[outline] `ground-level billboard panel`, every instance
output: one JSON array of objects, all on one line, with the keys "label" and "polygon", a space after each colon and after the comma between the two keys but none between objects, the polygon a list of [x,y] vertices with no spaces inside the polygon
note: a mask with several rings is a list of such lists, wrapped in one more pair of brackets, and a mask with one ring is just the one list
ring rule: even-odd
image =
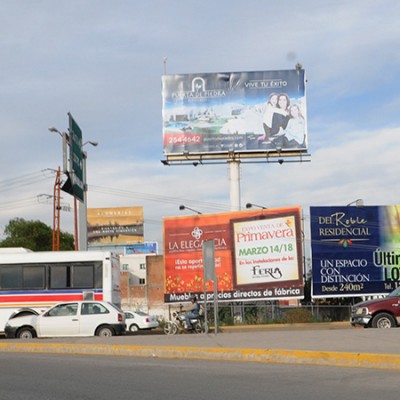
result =
[{"label": "ground-level billboard panel", "polygon": [[[295,298],[303,298],[304,294],[302,245],[301,211],[300,207],[243,211],[226,213],[164,218],[165,299],[166,303],[186,301],[193,292],[203,298],[204,285],[203,272],[202,245],[204,241],[213,240],[215,251],[215,265],[219,300],[229,301],[268,300]],[[213,281],[206,281],[206,289],[210,299],[213,295]]]},{"label": "ground-level billboard panel", "polygon": [[400,206],[371,206],[355,207],[310,207],[312,252],[312,296],[316,298],[321,297],[348,297],[385,294],[390,292],[400,285]]}]

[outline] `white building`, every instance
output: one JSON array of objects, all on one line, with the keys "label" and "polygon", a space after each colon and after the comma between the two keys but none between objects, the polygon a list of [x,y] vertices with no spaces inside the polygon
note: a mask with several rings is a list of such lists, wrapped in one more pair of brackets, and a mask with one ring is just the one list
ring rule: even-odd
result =
[{"label": "white building", "polygon": [[129,286],[138,286],[142,285],[144,286],[147,284],[146,279],[146,257],[150,255],[147,254],[131,254],[127,255],[120,255],[120,264],[121,272],[129,272]]}]

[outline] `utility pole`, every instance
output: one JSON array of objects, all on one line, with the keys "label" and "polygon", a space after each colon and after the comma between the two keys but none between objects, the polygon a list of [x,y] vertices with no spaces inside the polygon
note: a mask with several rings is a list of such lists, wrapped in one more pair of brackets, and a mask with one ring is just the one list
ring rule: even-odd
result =
[{"label": "utility pole", "polygon": [[61,178],[61,174],[60,167],[58,167],[56,178],[54,186],[53,205],[53,219],[52,242],[52,251],[60,251],[60,213],[61,207],[60,200]]}]

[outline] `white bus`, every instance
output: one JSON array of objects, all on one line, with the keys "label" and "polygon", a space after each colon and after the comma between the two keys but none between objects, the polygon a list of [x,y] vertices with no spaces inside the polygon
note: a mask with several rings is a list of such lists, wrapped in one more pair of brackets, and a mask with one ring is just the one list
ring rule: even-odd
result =
[{"label": "white bus", "polygon": [[37,314],[58,302],[78,300],[102,300],[110,302],[120,307],[121,303],[120,278],[120,268],[118,256],[113,253],[105,251],[70,251],[36,252],[20,248],[8,249],[0,249],[0,333],[4,332],[5,324],[11,315]]}]

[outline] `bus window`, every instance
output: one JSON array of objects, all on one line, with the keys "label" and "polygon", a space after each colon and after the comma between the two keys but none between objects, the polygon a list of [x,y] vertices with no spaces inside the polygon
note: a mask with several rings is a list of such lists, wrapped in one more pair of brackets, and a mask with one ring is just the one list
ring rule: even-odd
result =
[{"label": "bus window", "polygon": [[95,265],[95,275],[94,277],[95,281],[94,288],[102,288],[103,286],[103,266],[101,262],[96,262]]},{"label": "bus window", "polygon": [[77,288],[93,288],[94,282],[94,277],[93,266],[89,265],[88,266],[78,265],[74,265],[73,268],[73,272],[72,287]]},{"label": "bus window", "polygon": [[50,265],[50,289],[60,289],[75,288],[82,289],[93,288],[94,282],[94,271],[93,264],[83,265],[85,264],[74,264],[69,266],[61,265]]},{"label": "bus window", "polygon": [[53,289],[62,289],[69,288],[70,286],[70,267],[66,266],[59,266],[51,265],[50,268],[50,288]]},{"label": "bus window", "polygon": [[22,266],[13,265],[11,266],[2,266],[0,271],[1,271],[0,275],[1,287],[2,290],[13,289],[22,289],[23,285],[22,284]]},{"label": "bus window", "polygon": [[8,290],[12,289],[16,290],[29,289],[45,289],[45,266],[33,266],[9,265],[7,266],[2,266],[0,270],[0,288],[3,290]]},{"label": "bus window", "polygon": [[43,266],[37,266],[33,267],[23,267],[23,285],[24,289],[44,289],[45,287],[45,267]]}]

